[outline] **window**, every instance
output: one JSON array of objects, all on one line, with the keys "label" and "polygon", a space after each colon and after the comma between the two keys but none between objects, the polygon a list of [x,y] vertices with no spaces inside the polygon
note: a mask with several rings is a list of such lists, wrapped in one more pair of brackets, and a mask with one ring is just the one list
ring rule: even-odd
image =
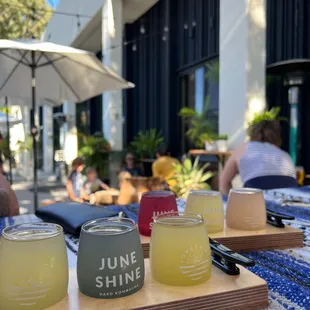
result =
[{"label": "window", "polygon": [[[215,132],[218,132],[219,112],[219,99],[218,64],[218,60],[213,60],[186,71],[181,77],[181,94],[182,106],[186,106],[193,109],[199,113],[203,113],[205,105],[208,105],[207,114],[208,118],[213,125]],[[192,147],[183,141],[183,145],[182,147],[183,151],[187,148]],[[185,138],[184,133],[186,128],[182,128],[184,140]]]}]

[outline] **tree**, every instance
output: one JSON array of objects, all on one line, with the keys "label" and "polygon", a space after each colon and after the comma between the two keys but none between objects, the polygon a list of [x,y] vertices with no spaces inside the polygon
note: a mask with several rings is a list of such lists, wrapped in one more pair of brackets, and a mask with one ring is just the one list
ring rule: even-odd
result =
[{"label": "tree", "polygon": [[53,11],[49,5],[47,4],[46,0],[0,0],[0,39],[29,39],[33,38],[40,39],[41,36],[45,29],[47,24],[53,13]]}]

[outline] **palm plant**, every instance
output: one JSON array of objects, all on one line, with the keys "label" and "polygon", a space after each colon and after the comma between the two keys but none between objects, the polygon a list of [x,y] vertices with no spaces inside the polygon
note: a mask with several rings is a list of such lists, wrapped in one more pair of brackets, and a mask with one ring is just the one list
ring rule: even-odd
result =
[{"label": "palm plant", "polygon": [[205,66],[207,70],[206,71],[205,77],[214,83],[219,83],[220,75],[220,66],[219,59],[217,59],[206,63]]},{"label": "palm plant", "polygon": [[10,146],[8,142],[7,133],[3,138],[3,139],[0,144],[0,151],[6,159],[9,159],[10,156],[14,156],[14,153],[11,149],[10,151]]},{"label": "palm plant", "polygon": [[144,132],[143,131],[139,131],[137,135],[130,144],[129,146],[129,150],[136,154],[138,158],[144,159],[149,158],[153,158],[155,155],[156,150],[163,144],[164,140],[164,138],[161,131],[157,131],[157,130],[153,128],[149,130]]},{"label": "palm plant", "polygon": [[212,141],[215,133],[214,126],[213,122],[208,118],[209,98],[207,96],[202,112],[200,113],[191,108],[185,107],[182,108],[179,113],[179,116],[183,118],[185,122],[189,127],[187,131],[186,130],[186,135],[192,144],[193,143],[196,147],[203,147],[206,141]]},{"label": "palm plant", "polygon": [[286,118],[282,117],[279,116],[281,109],[280,107],[274,107],[269,110],[270,111],[265,111],[261,113],[258,113],[254,114],[254,116],[251,122],[249,122],[248,126],[250,129],[250,127],[259,123],[265,120],[287,120]]},{"label": "palm plant", "polygon": [[20,141],[20,139],[17,143],[17,148],[19,152],[23,152],[26,151],[31,152],[33,149],[33,139],[31,135],[27,135],[25,139],[25,141]]},{"label": "palm plant", "polygon": [[81,134],[79,136],[80,142],[78,155],[84,158],[87,167],[92,167],[96,169],[100,178],[108,177],[109,159],[111,147],[108,141],[104,137],[100,136],[89,136]]},{"label": "palm plant", "polygon": [[205,169],[210,165],[208,163],[199,168],[199,157],[196,158],[193,164],[189,158],[186,158],[182,164],[176,164],[174,165],[176,173],[171,179],[177,183],[171,188],[179,198],[187,198],[191,190],[203,190],[210,189],[210,185],[205,182],[213,177],[213,173],[209,171],[205,173]]}]

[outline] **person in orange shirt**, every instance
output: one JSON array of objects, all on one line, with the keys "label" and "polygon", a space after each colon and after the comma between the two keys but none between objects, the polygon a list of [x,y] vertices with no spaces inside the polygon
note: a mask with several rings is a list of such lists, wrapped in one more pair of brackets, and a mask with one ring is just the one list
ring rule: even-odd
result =
[{"label": "person in orange shirt", "polygon": [[157,150],[156,154],[156,158],[157,158],[152,165],[152,169],[153,177],[158,177],[161,181],[165,181],[168,185],[170,189],[171,188],[175,185],[175,181],[174,180],[170,180],[174,175],[176,171],[175,172],[174,164],[179,164],[180,162],[176,159],[170,156],[170,155],[165,148],[162,148]]}]

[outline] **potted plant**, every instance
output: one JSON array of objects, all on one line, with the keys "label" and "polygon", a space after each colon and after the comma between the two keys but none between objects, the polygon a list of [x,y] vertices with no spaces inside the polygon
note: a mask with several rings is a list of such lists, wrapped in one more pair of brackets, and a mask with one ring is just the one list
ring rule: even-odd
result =
[{"label": "potted plant", "polygon": [[146,131],[139,131],[137,135],[135,136],[133,140],[129,145],[129,151],[133,152],[137,157],[139,159],[142,161],[144,174],[146,176],[152,176],[152,163],[155,157],[156,150],[163,144],[164,138],[161,131],[157,131],[157,130],[153,128]]},{"label": "potted plant", "polygon": [[226,134],[222,134],[224,135],[219,135],[216,139],[216,143],[217,151],[222,152],[227,152],[228,148],[228,135]]},{"label": "potted plant", "polygon": [[200,113],[188,107],[184,107],[180,110],[179,115],[185,122],[188,126],[188,130],[186,131],[186,135],[191,143],[196,147],[201,148],[206,147],[208,142],[211,146],[213,141],[212,137],[215,131],[214,128],[215,127],[211,120],[207,116],[208,109],[209,105],[209,97],[207,97],[204,106],[203,111]]},{"label": "potted plant", "polygon": [[203,143],[204,143],[205,149],[206,150],[210,152],[216,151],[217,150],[216,139],[216,135],[212,134],[210,134],[204,133],[206,134],[202,134],[200,138]]},{"label": "potted plant", "polygon": [[3,136],[3,139],[1,143],[0,144],[0,150],[5,158],[5,159],[9,160],[11,154],[11,161],[14,158],[15,154],[16,153],[12,150],[10,150],[10,147],[8,141],[7,134]]},{"label": "potted plant", "polygon": [[286,122],[287,118],[281,117],[279,116],[281,109],[280,107],[273,107],[275,108],[271,108],[269,111],[265,111],[261,113],[256,113],[253,118],[252,121],[250,121],[248,125],[248,129],[252,126],[257,124],[265,120],[280,120],[278,121],[285,120]]},{"label": "potted plant", "polygon": [[31,176],[30,168],[32,167],[33,161],[33,138],[30,134],[25,137],[24,141],[19,140],[16,144],[16,153],[18,156],[18,161],[23,164],[22,165],[22,169],[17,169],[17,173],[21,174],[23,176],[28,180],[30,180]]},{"label": "potted plant", "polygon": [[176,171],[175,175],[170,179],[175,181],[175,185],[171,188],[173,192],[175,192],[176,196],[180,198],[187,198],[191,190],[205,190],[210,189],[210,185],[206,182],[213,177],[213,173],[209,171],[206,172],[206,168],[210,165],[208,163],[199,168],[199,157],[196,158],[193,164],[189,158],[186,158],[182,164],[175,164],[174,166]]},{"label": "potted plant", "polygon": [[99,178],[108,183],[109,171],[109,158],[111,147],[108,141],[102,136],[94,135],[95,136],[90,136],[79,134],[79,140],[80,144],[79,147],[78,155],[84,159],[87,167],[92,167],[96,169],[98,174]]}]

